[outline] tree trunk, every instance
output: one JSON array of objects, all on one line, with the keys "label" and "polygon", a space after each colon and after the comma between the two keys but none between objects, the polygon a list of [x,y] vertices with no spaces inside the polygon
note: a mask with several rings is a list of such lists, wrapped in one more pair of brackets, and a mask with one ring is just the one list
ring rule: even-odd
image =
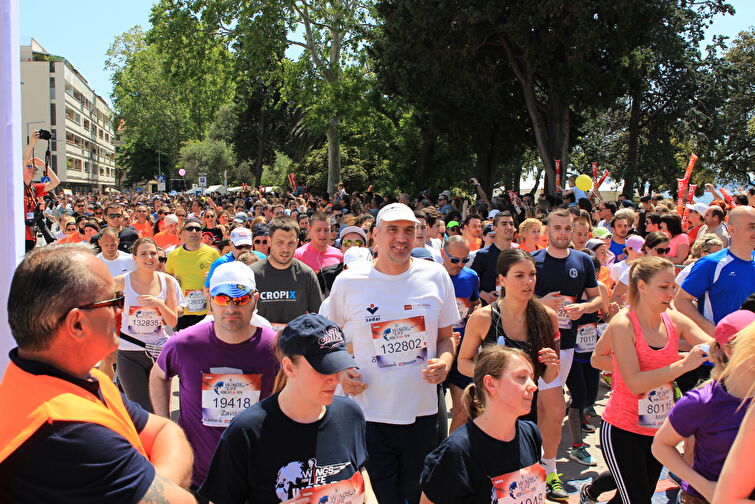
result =
[{"label": "tree trunk", "polygon": [[261,185],[261,178],[265,156],[264,156],[266,140],[265,135],[266,125],[265,127],[266,119],[266,112],[263,106],[260,110],[260,117],[258,123],[258,129],[257,154],[255,162],[254,172],[255,186],[258,187]]},{"label": "tree trunk", "polygon": [[430,175],[432,172],[433,160],[435,152],[435,136],[427,125],[420,126],[420,133],[422,142],[418,164],[418,168],[415,172],[413,179],[417,189],[425,189],[429,188],[431,181]]},{"label": "tree trunk", "polygon": [[492,193],[498,172],[500,155],[503,142],[502,135],[503,128],[498,124],[492,124],[486,129],[480,132],[479,136],[475,139],[475,151],[477,155],[477,161],[473,170],[478,181],[489,198],[492,198]]},{"label": "tree trunk", "polygon": [[329,194],[333,194],[336,190],[336,185],[341,182],[341,167],[340,144],[340,133],[339,129],[340,123],[340,118],[332,118],[329,122],[326,134],[328,143],[328,171],[327,190]]},{"label": "tree trunk", "polygon": [[634,193],[634,188],[637,176],[637,168],[639,152],[638,153],[639,131],[639,125],[641,106],[642,93],[639,86],[635,85],[631,92],[632,102],[628,132],[629,132],[628,144],[627,165],[624,174],[624,183],[622,192],[627,194],[631,197]]}]

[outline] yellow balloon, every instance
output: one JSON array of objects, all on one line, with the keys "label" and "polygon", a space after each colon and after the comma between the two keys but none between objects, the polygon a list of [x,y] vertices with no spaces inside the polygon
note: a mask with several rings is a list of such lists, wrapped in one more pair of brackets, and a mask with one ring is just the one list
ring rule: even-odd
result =
[{"label": "yellow balloon", "polygon": [[583,191],[588,191],[592,187],[593,183],[592,179],[586,174],[580,174],[576,179],[575,184],[577,188]]}]

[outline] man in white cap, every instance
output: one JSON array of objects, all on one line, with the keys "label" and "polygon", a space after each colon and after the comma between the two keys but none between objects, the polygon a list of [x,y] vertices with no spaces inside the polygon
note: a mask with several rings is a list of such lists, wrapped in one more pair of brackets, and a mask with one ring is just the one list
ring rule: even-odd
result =
[{"label": "man in white cap", "polygon": [[321,269],[317,276],[318,280],[323,296],[327,296],[336,278],[345,268],[347,264],[346,257],[347,251],[351,249],[362,249],[367,254],[362,256],[372,258],[367,245],[367,239],[365,231],[361,228],[357,226],[346,226],[339,234],[339,240],[340,250],[343,255],[342,261],[337,264],[326,266]]},{"label": "man in white cap", "polygon": [[150,374],[150,394],[156,414],[170,419],[170,396],[171,378],[178,375],[180,383],[179,395],[180,409],[179,424],[184,430],[194,452],[192,487],[196,488],[204,481],[216,446],[224,430],[237,414],[271,394],[277,369],[277,360],[274,353],[275,331],[266,327],[257,327],[250,323],[259,297],[256,287],[254,275],[248,265],[234,261],[217,267],[210,283],[210,310],[215,320],[196,324],[169,338]]},{"label": "man in white cap", "polygon": [[691,244],[694,243],[704,222],[704,217],[708,207],[703,203],[695,203],[693,204],[687,204],[686,207],[688,211],[688,220],[690,227],[687,232]]},{"label": "man in white cap", "polygon": [[338,276],[331,291],[329,302],[322,305],[321,314],[344,328],[345,336],[353,351],[358,368],[341,372],[341,386],[362,408],[367,421],[366,435],[369,458],[367,466],[379,502],[420,502],[419,480],[425,456],[438,445],[437,416],[438,406],[437,385],[444,381],[453,361],[452,327],[459,319],[452,282],[443,267],[435,262],[412,259],[410,255],[416,236],[417,220],[411,208],[398,202],[386,206],[378,212],[374,239],[379,252],[373,267],[351,267]]},{"label": "man in white cap", "polygon": [[[208,272],[204,285],[206,291],[209,290],[211,279],[216,268],[220,265],[235,261],[241,253],[252,249],[253,239],[251,230],[245,227],[236,227],[231,231],[230,238],[231,251],[221,256],[212,263]],[[264,254],[256,253],[260,259],[264,259]]]}]

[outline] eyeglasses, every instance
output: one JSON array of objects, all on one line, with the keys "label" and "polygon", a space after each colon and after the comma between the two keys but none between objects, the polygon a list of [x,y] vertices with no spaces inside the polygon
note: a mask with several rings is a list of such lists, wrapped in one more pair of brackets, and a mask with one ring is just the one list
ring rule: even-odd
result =
[{"label": "eyeglasses", "polygon": [[339,226],[331,226],[330,229],[331,232],[338,231],[340,229]]},{"label": "eyeglasses", "polygon": [[79,306],[75,307],[82,310],[87,309],[93,309],[105,307],[112,307],[116,309],[123,309],[125,301],[124,293],[121,291],[117,291],[114,298],[107,300],[97,302]]},{"label": "eyeglasses", "polygon": [[158,261],[161,263],[166,263],[167,261],[167,257],[158,257]]},{"label": "eyeglasses", "polygon": [[267,239],[263,240],[255,240],[257,239],[253,240],[253,243],[257,245],[266,245],[268,244],[268,240]]},{"label": "eyeglasses", "polygon": [[358,247],[362,247],[365,243],[361,240],[351,240],[345,239],[347,240],[342,240],[342,245],[349,247],[354,246]]},{"label": "eyeglasses", "polygon": [[183,214],[176,214],[176,216],[181,218],[186,217],[186,214],[182,213]]},{"label": "eyeglasses", "polygon": [[472,259],[468,256],[464,258],[458,258],[450,255],[448,252],[444,251],[445,254],[449,261],[453,264],[457,264],[461,262],[463,264],[467,264]]},{"label": "eyeglasses", "polygon": [[107,214],[107,217],[111,219],[115,219],[123,217],[122,216],[122,214]]},{"label": "eyeglasses", "polygon": [[236,306],[244,306],[250,303],[252,298],[253,297],[249,294],[240,297],[234,298],[224,294],[218,294],[220,295],[213,296],[213,300],[217,305],[222,306],[228,306],[232,304]]},{"label": "eyeglasses", "polygon": [[654,250],[660,255],[666,254],[670,253],[671,249],[670,246],[669,248],[655,248]]},{"label": "eyeglasses", "polygon": [[194,232],[199,232],[201,231],[201,227],[198,227],[192,226],[190,227],[185,227],[184,229],[185,231]]}]

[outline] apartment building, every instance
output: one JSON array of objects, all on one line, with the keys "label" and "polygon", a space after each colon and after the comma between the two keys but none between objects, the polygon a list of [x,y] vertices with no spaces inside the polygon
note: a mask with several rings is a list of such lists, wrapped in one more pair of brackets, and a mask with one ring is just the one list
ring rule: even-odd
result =
[{"label": "apartment building", "polygon": [[[116,180],[113,113],[105,101],[89,87],[86,80],[65,58],[48,53],[36,40],[32,39],[30,45],[21,45],[21,56],[23,146],[26,146],[30,132],[43,128],[52,132],[50,165],[60,178],[62,187],[81,193],[93,191],[107,191],[113,188]],[[36,147],[35,157],[43,158],[47,142],[39,141]]]}]

